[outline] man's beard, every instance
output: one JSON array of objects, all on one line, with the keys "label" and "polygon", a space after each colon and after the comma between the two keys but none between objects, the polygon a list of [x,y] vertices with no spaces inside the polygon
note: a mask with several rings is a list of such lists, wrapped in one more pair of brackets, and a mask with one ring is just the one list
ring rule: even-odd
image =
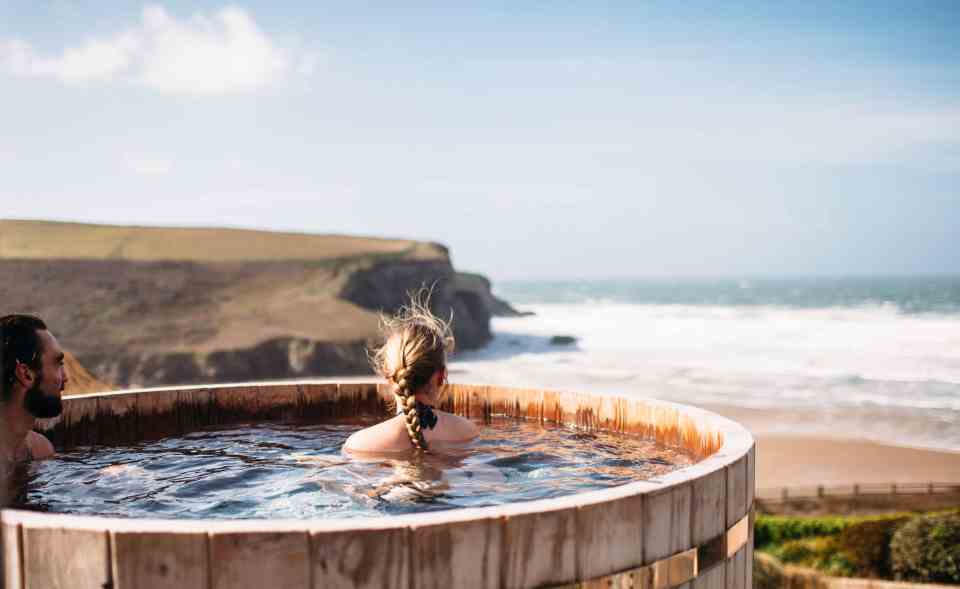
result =
[{"label": "man's beard", "polygon": [[42,382],[38,380],[25,394],[24,401],[24,407],[26,411],[35,417],[43,419],[56,417],[60,415],[62,411],[62,401],[58,396],[45,394],[40,388]]}]

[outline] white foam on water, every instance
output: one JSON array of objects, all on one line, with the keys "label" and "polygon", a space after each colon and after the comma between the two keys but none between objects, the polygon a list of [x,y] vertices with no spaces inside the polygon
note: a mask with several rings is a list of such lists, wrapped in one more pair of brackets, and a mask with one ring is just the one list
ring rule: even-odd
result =
[{"label": "white foam on water", "polygon": [[[960,315],[908,315],[886,305],[846,308],[796,309],[769,307],[658,305],[595,302],[578,304],[546,304],[526,307],[537,316],[494,320],[495,341],[485,350],[460,355],[451,367],[478,382],[616,392],[677,400],[682,402],[789,411],[805,417],[776,426],[778,431],[820,433],[912,445],[960,450]],[[548,339],[555,335],[573,335],[578,341],[574,347],[551,346]]]}]

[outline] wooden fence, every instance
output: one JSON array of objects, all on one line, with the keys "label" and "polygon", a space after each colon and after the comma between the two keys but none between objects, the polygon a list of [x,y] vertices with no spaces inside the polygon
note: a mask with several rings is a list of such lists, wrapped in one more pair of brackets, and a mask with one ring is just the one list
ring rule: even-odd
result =
[{"label": "wooden fence", "polygon": [[756,498],[766,501],[787,501],[791,499],[805,499],[829,497],[855,497],[869,495],[884,495],[955,494],[960,493],[960,483],[943,483],[930,482],[926,483],[881,483],[828,486],[821,485],[813,486],[765,489],[757,489]]},{"label": "wooden fence", "polygon": [[875,483],[827,486],[822,485],[782,488],[757,489],[756,494],[756,507],[761,513],[778,514],[829,513],[843,514],[872,513],[895,510],[915,511],[940,509],[960,506],[960,483],[929,482],[925,483]]}]

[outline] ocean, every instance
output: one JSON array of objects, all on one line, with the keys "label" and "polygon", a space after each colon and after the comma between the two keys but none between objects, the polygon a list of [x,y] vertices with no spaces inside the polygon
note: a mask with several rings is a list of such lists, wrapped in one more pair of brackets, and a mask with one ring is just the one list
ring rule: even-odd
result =
[{"label": "ocean", "polygon": [[[960,276],[934,277],[672,280],[664,279],[585,281],[507,281],[495,285],[496,294],[532,316],[494,319],[494,340],[486,349],[456,355],[450,367],[456,379],[466,382],[620,393],[725,409],[752,416],[747,425],[757,434],[797,434],[871,440],[890,444],[960,451]],[[574,345],[551,345],[550,338],[559,335],[574,336]]]}]

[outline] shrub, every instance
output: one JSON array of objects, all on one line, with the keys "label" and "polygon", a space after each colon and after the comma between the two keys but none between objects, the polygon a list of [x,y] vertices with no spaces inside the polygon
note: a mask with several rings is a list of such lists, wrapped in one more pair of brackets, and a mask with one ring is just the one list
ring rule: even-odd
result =
[{"label": "shrub", "polygon": [[837,539],[828,535],[788,541],[781,545],[775,546],[769,549],[769,553],[785,563],[814,568],[833,576],[854,576],[855,568],[843,552],[839,550]]},{"label": "shrub", "polygon": [[770,555],[758,552],[754,554],[753,567],[753,589],[779,589],[786,586],[786,581],[783,568],[777,559]]},{"label": "shrub", "polygon": [[853,567],[853,575],[862,577],[891,578],[890,541],[897,528],[909,520],[911,516],[901,515],[891,515],[854,521],[840,532],[837,539],[838,548]]},{"label": "shrub", "polygon": [[810,539],[800,539],[796,540],[790,540],[779,545],[772,547],[769,552],[779,560],[785,563],[800,564],[809,564],[816,556],[816,551],[815,547],[811,545]]},{"label": "shrub", "polygon": [[801,517],[779,516],[761,516],[757,517],[755,525],[755,546],[761,548],[770,544],[780,544],[786,541],[819,536],[829,536],[838,534],[842,529],[848,525],[848,520],[838,517]]},{"label": "shrub", "polygon": [[897,579],[921,582],[948,583],[960,583],[960,514],[955,512],[942,514],[915,517],[900,527],[893,536],[890,545],[890,549],[893,572]]}]

